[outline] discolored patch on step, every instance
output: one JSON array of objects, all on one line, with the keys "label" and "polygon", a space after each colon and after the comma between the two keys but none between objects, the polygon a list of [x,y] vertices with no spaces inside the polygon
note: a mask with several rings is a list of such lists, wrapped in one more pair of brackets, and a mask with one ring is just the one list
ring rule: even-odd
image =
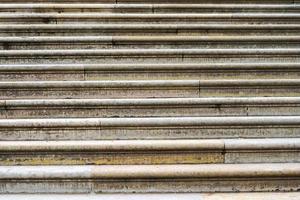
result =
[{"label": "discolored patch on step", "polygon": [[96,152],[92,153],[61,153],[63,152],[52,154],[54,153],[44,153],[34,152],[34,155],[24,154],[18,154],[14,153],[13,155],[9,153],[8,154],[2,153],[0,155],[0,164],[13,166],[14,165],[117,165],[124,164],[122,165],[135,164],[195,164],[224,163],[224,155],[220,152],[180,152],[172,153],[168,152],[164,153],[142,153],[144,152],[136,153],[124,153],[120,152],[116,153],[105,153],[101,154]]}]

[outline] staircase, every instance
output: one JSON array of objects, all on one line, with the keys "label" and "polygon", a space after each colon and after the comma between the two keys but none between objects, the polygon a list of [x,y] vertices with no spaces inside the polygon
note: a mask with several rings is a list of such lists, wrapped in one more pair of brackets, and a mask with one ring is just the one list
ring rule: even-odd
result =
[{"label": "staircase", "polygon": [[[90,0],[86,1],[68,0],[0,0],[0,182],[0,194],[46,194],[156,193],[228,193],[230,200],[238,192],[269,197],[275,192],[290,199],[299,199],[300,185],[300,0],[206,0]],[[207,195],[207,200],[215,197]],[[236,196],[240,200],[246,197]]]}]

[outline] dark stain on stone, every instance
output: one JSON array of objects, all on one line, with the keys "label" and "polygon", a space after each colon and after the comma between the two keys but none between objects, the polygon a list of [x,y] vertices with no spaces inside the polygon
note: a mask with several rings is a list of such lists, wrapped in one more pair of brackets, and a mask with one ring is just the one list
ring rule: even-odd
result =
[{"label": "dark stain on stone", "polygon": [[3,49],[4,50],[9,50],[10,48],[10,46],[8,42],[4,42],[2,43]]}]

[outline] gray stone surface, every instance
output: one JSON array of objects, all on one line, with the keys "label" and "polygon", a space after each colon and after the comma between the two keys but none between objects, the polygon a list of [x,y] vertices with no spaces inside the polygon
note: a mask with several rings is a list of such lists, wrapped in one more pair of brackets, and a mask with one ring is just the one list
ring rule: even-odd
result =
[{"label": "gray stone surface", "polygon": [[[300,6],[293,0],[227,0],[223,2],[216,0],[117,0],[14,0],[0,0],[0,194],[0,198],[45,199],[87,198],[92,199],[197,199],[201,200],[252,199],[268,200],[273,199],[299,199],[300,181],[300,119],[299,115],[300,75],[300,23]],[[123,195],[104,195],[104,193],[123,193]],[[127,193],[142,193],[136,196],[124,195]],[[178,196],[174,193],[198,193]],[[51,196],[51,194],[62,194],[71,196]],[[21,194],[18,196],[7,196],[2,194]],[[25,196],[32,193],[39,196]]]},{"label": "gray stone surface", "polygon": [[208,193],[184,194],[97,194],[99,195],[92,194],[84,195],[80,194],[74,195],[53,195],[55,194],[47,195],[1,195],[0,199],[7,200],[21,200],[25,199],[30,200],[47,200],[51,199],[64,200],[70,199],[79,200],[142,200],[154,200],[158,199],[165,200],[169,199],[178,200],[238,200],[242,199],[247,200],[267,200],[276,198],[280,198],[282,200],[299,200],[299,193],[287,192],[289,193],[281,193],[275,192],[277,193],[222,193],[212,194]]}]

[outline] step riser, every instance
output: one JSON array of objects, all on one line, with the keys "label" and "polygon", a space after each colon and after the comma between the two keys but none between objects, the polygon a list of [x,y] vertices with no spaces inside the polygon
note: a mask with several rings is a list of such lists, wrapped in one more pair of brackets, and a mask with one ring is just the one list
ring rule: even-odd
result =
[{"label": "step riser", "polygon": [[[284,4],[279,8],[274,7],[270,6],[269,8],[267,7],[254,6],[250,8],[242,5],[239,7],[232,6],[232,8],[229,6],[221,7],[223,6],[215,7],[196,7],[197,5],[193,7],[181,6],[177,8],[176,7],[172,8],[170,5],[170,8],[148,8],[146,7],[151,7],[151,4],[143,7],[140,3],[140,7],[134,8],[135,7],[130,8],[122,7],[124,8],[112,7],[119,4],[112,4],[110,9],[108,6],[101,8],[96,8],[97,6],[95,4],[94,9],[92,6],[79,8],[81,7],[73,8],[71,4],[70,8],[61,6],[53,6],[57,8],[38,8],[38,6],[32,6],[33,8],[17,8],[11,7],[10,9],[7,5],[4,9],[0,4],[0,12],[11,12],[15,13],[19,12],[36,13],[50,13],[48,12],[55,13],[83,13],[87,12],[106,13],[144,13],[151,14],[155,13],[159,14],[172,13],[212,13],[216,12],[223,13],[227,13],[238,12],[249,13],[253,12],[258,13],[267,13],[282,12],[284,9],[284,13],[293,12],[299,12],[300,8],[295,6],[285,5]],[[157,7],[160,5],[156,3]],[[280,5],[281,4],[275,4]]]},{"label": "step riser", "polygon": [[108,43],[63,43],[9,43],[11,42],[0,43],[0,50],[39,50],[58,49],[56,50],[63,49],[108,49],[106,48],[113,49],[125,49],[129,48],[136,49],[140,48],[147,49],[145,48],[153,49],[166,48],[170,49],[183,48],[198,48],[202,49],[209,48],[266,48],[296,48],[300,46],[300,42],[292,42],[284,41],[275,43],[275,41],[271,42],[219,42],[183,42],[177,41],[179,42],[170,42],[166,43],[162,42],[153,42],[145,43],[133,42],[129,44],[127,43],[112,44]]},{"label": "step riser", "polygon": [[[180,70],[173,72],[153,72],[149,71],[139,72],[111,72],[87,71],[84,73],[85,80],[126,80],[124,79],[133,80],[191,80],[195,80],[199,79],[201,80],[224,79],[269,79],[281,77],[296,79],[300,78],[300,70],[293,70],[289,71],[288,69],[280,70],[248,70],[224,70],[217,69],[213,70],[201,70],[203,71],[195,70]],[[14,80],[13,76],[10,76],[8,80]],[[3,80],[7,79],[4,77],[0,79]]]},{"label": "step riser", "polygon": [[54,24],[52,25],[59,24],[76,24],[80,23],[80,24],[84,23],[99,24],[112,24],[110,23],[117,24],[146,24],[144,23],[153,24],[161,24],[165,23],[176,24],[183,24],[206,23],[211,23],[234,24],[246,23],[251,24],[264,24],[277,23],[292,24],[296,24],[300,22],[300,19],[296,18],[289,18],[285,19],[279,18],[269,18],[265,19],[261,18],[261,19],[257,18],[243,19],[229,19],[231,18],[225,19],[204,19],[206,18],[200,19],[184,19],[186,18],[178,19],[147,19],[143,18],[131,19],[127,18],[123,19],[101,19],[103,18],[95,19],[88,19],[90,18],[84,19],[77,18],[67,19],[45,18],[31,19],[33,18],[25,19],[3,19],[2,20],[0,16],[0,24],[5,25],[8,23],[13,24]]},{"label": "step riser", "polygon": [[231,164],[240,163],[261,163],[265,162],[276,163],[298,163],[300,162],[299,155],[300,157],[300,152],[295,151],[293,152],[288,152],[280,151],[272,150],[274,151],[264,152],[230,152],[225,154],[225,163]]},{"label": "step riser", "polygon": [[199,200],[199,198],[202,200],[214,200],[222,198],[224,200],[231,200],[246,199],[250,197],[253,198],[267,198],[272,199],[279,198],[282,200],[298,200],[299,194],[295,192],[288,192],[284,193],[276,192],[265,192],[257,193],[253,192],[245,193],[238,193],[232,192],[234,193],[219,193],[185,194],[154,194],[129,194],[125,195],[119,194],[96,194],[98,195],[90,194],[57,194],[20,194],[12,195],[13,194],[3,195],[1,196],[7,200],[23,200],[25,197],[28,200],[33,200],[37,199],[42,200],[46,200],[50,198],[54,198],[58,200],[67,200],[71,198],[79,198],[82,200],[89,200],[93,199],[100,200],[113,200],[117,198],[120,200],[137,200],[142,199],[147,200],[151,200],[154,198],[158,198],[161,200],[173,199],[176,200],[184,198],[188,200]]},{"label": "step riser", "polygon": [[12,156],[10,153],[0,153],[0,163],[2,166],[29,165],[130,165],[134,164],[138,165],[159,164],[214,164],[225,163],[229,164],[244,163],[264,163],[266,162],[271,163],[286,162],[284,163],[300,162],[299,155],[300,157],[300,152],[298,151],[285,152],[273,150],[268,152],[226,152],[225,154],[222,152],[187,152],[161,153],[157,152],[147,153],[139,152],[135,154],[133,153],[124,153],[120,152],[115,154],[111,153],[106,153],[102,154],[94,152],[93,153],[75,152],[58,152],[54,153],[44,152],[34,152],[35,155],[30,155],[32,152],[28,154],[24,153],[19,154],[15,152]]},{"label": "step riser", "polygon": [[243,87],[231,88],[227,88],[201,87],[200,90],[200,97],[245,97],[262,96],[260,97],[267,96],[272,97],[288,96],[286,97],[299,96],[300,94],[300,88],[286,88],[282,87],[274,88],[269,87],[269,88],[265,87],[265,88],[258,88],[253,87],[251,88]]},{"label": "step riser", "polygon": [[176,32],[176,30],[169,29],[153,30],[155,29],[149,30],[151,29],[145,30],[141,29],[141,30],[135,29],[137,30],[109,30],[101,29],[95,30],[73,29],[75,30],[70,29],[50,30],[52,29],[44,30],[40,29],[30,30],[27,29],[21,30],[11,29],[7,30],[0,30],[0,37],[8,37],[19,36],[17,37],[34,36],[80,36],[84,35],[93,36],[105,36],[109,35],[116,36],[161,36],[161,35],[168,36],[180,35],[183,36],[189,35],[198,36],[212,36],[219,35],[224,34],[222,35],[237,36],[243,36],[247,35],[260,36],[266,36],[271,35],[278,36],[276,35],[299,36],[299,29],[288,28],[280,30],[273,29],[273,30],[269,29],[261,30],[254,29],[242,30],[243,29],[237,30],[215,30],[217,29],[211,30],[207,29],[207,30],[200,29],[196,30],[185,30],[181,29]]},{"label": "step riser", "polygon": [[[165,1],[157,0],[149,0],[145,1],[141,0],[118,0],[117,3],[183,3],[187,4],[194,3],[194,4],[199,3],[199,0],[185,0],[187,1],[181,0],[163,0]],[[247,4],[252,3],[259,3],[257,4],[263,3],[267,4],[272,3],[282,3],[286,4],[291,3],[289,4],[297,3],[300,1],[298,0],[293,1],[289,0],[280,0],[282,1],[276,0],[271,0],[265,1],[253,0],[249,1],[243,0],[226,0],[222,2],[225,3],[243,3]],[[200,2],[202,3],[220,3],[220,1],[214,0],[207,0],[205,1]],[[40,1],[38,0],[33,0],[33,2]],[[93,1],[89,0],[91,1],[89,2],[95,2]],[[69,0],[69,1],[73,1],[71,0]],[[5,1],[7,0],[2,0]],[[104,1],[106,0],[101,0]],[[23,0],[19,0],[21,1]]]},{"label": "step riser", "polygon": [[278,178],[280,179],[262,180],[251,180],[247,179],[241,180],[196,180],[186,179],[188,180],[159,180],[155,179],[144,181],[131,181],[117,180],[113,181],[97,180],[92,180],[84,181],[80,180],[74,181],[52,180],[47,182],[42,180],[28,181],[13,181],[15,180],[7,181],[1,181],[1,187],[0,194],[7,194],[42,193],[58,193],[62,194],[87,193],[151,193],[167,193],[182,192],[186,193],[197,192],[238,192],[236,191],[245,192],[250,192],[254,191],[259,192],[271,192],[273,191],[290,192],[299,190],[300,181],[296,179],[288,179]]},{"label": "step riser", "polygon": [[205,36],[217,34],[222,35],[230,34],[235,35],[245,36],[245,34],[250,35],[264,35],[268,34],[281,35],[299,35],[300,26],[296,24],[226,24],[175,24],[151,24],[147,23],[147,24],[85,24],[47,24],[33,24],[29,25],[23,24],[18,24],[0,25],[0,36],[23,36],[27,35],[38,36],[42,36],[69,35],[75,35],[79,36],[86,35],[103,35],[107,36],[112,35],[140,35],[144,36],[149,35],[157,35],[161,36],[162,33],[166,34],[181,35],[185,36],[186,35],[192,36],[193,35],[201,35]]},{"label": "step riser", "polygon": [[102,99],[105,98],[134,98],[167,97],[241,97],[262,96],[260,97],[271,96],[281,97],[279,96],[294,97],[300,95],[300,90],[299,86],[272,86],[268,85],[254,86],[226,86],[220,87],[208,87],[204,86],[198,87],[178,87],[134,88],[86,88],[88,87],[80,88],[35,88],[37,89],[29,88],[22,88],[16,89],[14,88],[0,89],[0,99],[21,99],[44,98],[98,98]]},{"label": "step riser", "polygon": [[[147,152],[125,153],[127,152],[109,153],[86,152],[58,152],[54,153],[48,152],[37,152],[35,151],[33,156],[25,152],[20,154],[16,153],[12,156],[9,152],[7,153],[0,153],[0,165],[4,166],[25,165],[116,165],[145,164],[195,164],[224,163],[224,155],[220,152],[162,152],[164,153],[156,152]],[[285,157],[293,155],[290,153],[285,153],[284,155],[274,156],[276,161],[281,160],[296,160],[295,155],[288,159],[284,159]],[[234,159],[238,160],[238,156],[230,155]],[[270,161],[272,161],[272,157],[270,157]]]},{"label": "step riser", "polygon": [[[18,99],[49,98],[51,99],[56,98],[109,98],[123,98],[154,97],[199,97],[199,87],[194,87],[188,88],[187,86],[182,88],[148,88],[144,89],[124,88],[109,89],[85,88],[68,88],[54,89],[48,88],[44,89],[42,88],[34,90],[30,89],[23,89],[19,90],[11,89],[6,90],[4,89],[0,90],[0,99]],[[297,90],[294,95],[300,94]]]},{"label": "step riser", "polygon": [[95,107],[91,106],[87,107],[83,106],[79,107],[42,107],[38,106],[32,107],[12,107],[0,108],[0,119],[11,118],[49,118],[72,117],[122,117],[166,117],[171,116],[175,117],[206,116],[268,116],[272,115],[285,116],[293,116],[300,115],[300,105],[295,104],[285,105],[256,105],[246,106],[248,105],[240,106],[231,106],[219,104],[217,105],[208,105],[204,107],[190,106],[185,107],[181,106],[171,106],[167,107],[161,106],[157,107],[153,106],[143,107],[138,108],[130,106],[114,107],[116,108]]},{"label": "step riser", "polygon": [[245,62],[249,63],[266,62],[290,62],[299,63],[300,59],[299,55],[295,54],[278,55],[275,54],[271,55],[263,54],[241,55],[192,55],[152,55],[154,56],[146,55],[124,55],[112,56],[108,55],[94,56],[80,55],[69,56],[63,54],[59,56],[52,56],[48,55],[40,56],[29,55],[23,56],[6,56],[0,55],[0,64],[71,64],[78,63],[76,64],[99,63],[111,64],[136,63],[143,63],[147,64],[158,63],[216,63],[226,62],[239,63]]},{"label": "step riser", "polygon": [[[5,81],[28,81],[33,80],[31,81],[37,80],[41,80],[39,81],[46,80],[53,81],[58,80],[56,81],[63,80],[74,80],[81,81],[85,80],[85,77],[84,72],[74,70],[74,72],[67,71],[47,72],[48,71],[42,72],[21,72],[23,71],[15,72],[1,72],[0,75],[0,80]],[[300,77],[300,76],[296,76],[296,77]]]},{"label": "step riser", "polygon": [[272,138],[283,137],[300,137],[299,130],[300,132],[300,127],[290,126],[283,126],[255,127],[251,126],[235,128],[237,127],[225,127],[220,126],[216,127],[192,127],[182,128],[178,127],[174,128],[162,128],[156,127],[140,129],[136,128],[116,128],[106,129],[98,127],[92,129],[76,127],[78,128],[58,129],[49,129],[31,128],[27,129],[23,128],[8,129],[4,128],[0,131],[1,140],[5,141],[14,140],[18,141],[27,140],[94,140],[127,139],[201,139],[224,138],[235,138],[239,137],[252,138],[264,138],[268,137]]},{"label": "step riser", "polygon": [[[98,3],[119,4],[127,3],[140,4],[147,4],[152,3],[161,4],[165,3],[170,4],[174,3],[191,4],[199,4],[199,0],[150,0],[144,1],[146,0],[117,0],[119,1],[113,0],[87,0],[83,2],[86,3]],[[265,1],[259,0],[253,0],[249,1],[241,0],[227,0],[222,3],[243,3],[247,4],[252,3],[264,4],[262,3],[268,4],[272,4],[276,3],[283,4],[291,4],[299,2],[297,1],[299,0],[292,1],[294,0],[263,0]],[[53,0],[49,1],[41,0],[33,0],[29,1],[25,0],[17,0],[13,2],[16,3],[75,3],[73,2],[78,3],[78,0],[62,0],[64,1],[58,0]],[[200,2],[202,3],[220,3],[220,1],[214,0],[209,0],[205,1]],[[0,2],[3,3],[13,3],[9,0],[1,0]]]},{"label": "step riser", "polygon": [[24,99],[43,98],[47,99],[60,98],[101,98],[99,99],[108,98],[140,98],[163,97],[249,97],[258,96],[263,97],[270,96],[268,97],[274,96],[278,97],[282,96],[291,97],[295,97],[300,95],[300,87],[272,87],[266,88],[266,86],[258,87],[247,87],[215,88],[211,87],[207,88],[205,87],[197,88],[178,88],[136,89],[99,89],[85,88],[81,89],[77,88],[68,88],[54,89],[48,88],[44,89],[42,88],[34,90],[35,89],[18,89],[20,90],[12,89],[0,89],[0,99]]},{"label": "step riser", "polygon": [[245,152],[241,151],[235,152],[210,151],[204,152],[191,151],[187,152],[182,151],[168,152],[133,152],[129,153],[123,152],[114,153],[106,152],[107,153],[87,152],[82,151],[80,152],[42,152],[34,151],[34,155],[30,152],[24,152],[16,153],[6,152],[0,153],[0,165],[4,166],[27,165],[130,165],[135,164],[139,165],[158,164],[214,164],[225,163],[229,164],[244,163],[262,163],[269,162],[267,163],[290,162],[300,162],[300,152],[297,150],[286,151],[276,150],[271,150],[262,152],[261,150],[254,151],[249,150]]},{"label": "step riser", "polygon": [[12,72],[0,72],[0,81],[48,81],[71,80],[75,81],[94,80],[194,80],[199,79],[203,80],[224,79],[275,79],[279,77],[283,77],[289,79],[300,79],[300,70],[291,70],[287,69],[277,70],[241,70],[237,71],[229,70],[223,70],[225,71],[215,69],[219,71],[209,70],[187,70],[183,71],[179,70],[172,72],[146,71],[122,71],[118,72],[94,71],[86,71],[85,73],[81,71],[56,71],[58,72],[52,71],[35,72],[37,71],[30,72],[26,71]]},{"label": "step riser", "polygon": [[[46,4],[51,3],[78,3],[78,0],[62,0],[64,1],[58,0],[50,0],[52,1],[44,0],[33,0],[29,1],[25,0],[18,0],[13,2],[14,3],[48,3]],[[83,2],[88,3],[102,3],[115,4],[117,3],[116,0],[87,0]],[[0,2],[3,3],[11,4],[12,2],[9,0],[1,0]],[[140,2],[143,3],[147,3],[145,2]],[[291,2],[286,2],[289,3],[293,3]]]}]

